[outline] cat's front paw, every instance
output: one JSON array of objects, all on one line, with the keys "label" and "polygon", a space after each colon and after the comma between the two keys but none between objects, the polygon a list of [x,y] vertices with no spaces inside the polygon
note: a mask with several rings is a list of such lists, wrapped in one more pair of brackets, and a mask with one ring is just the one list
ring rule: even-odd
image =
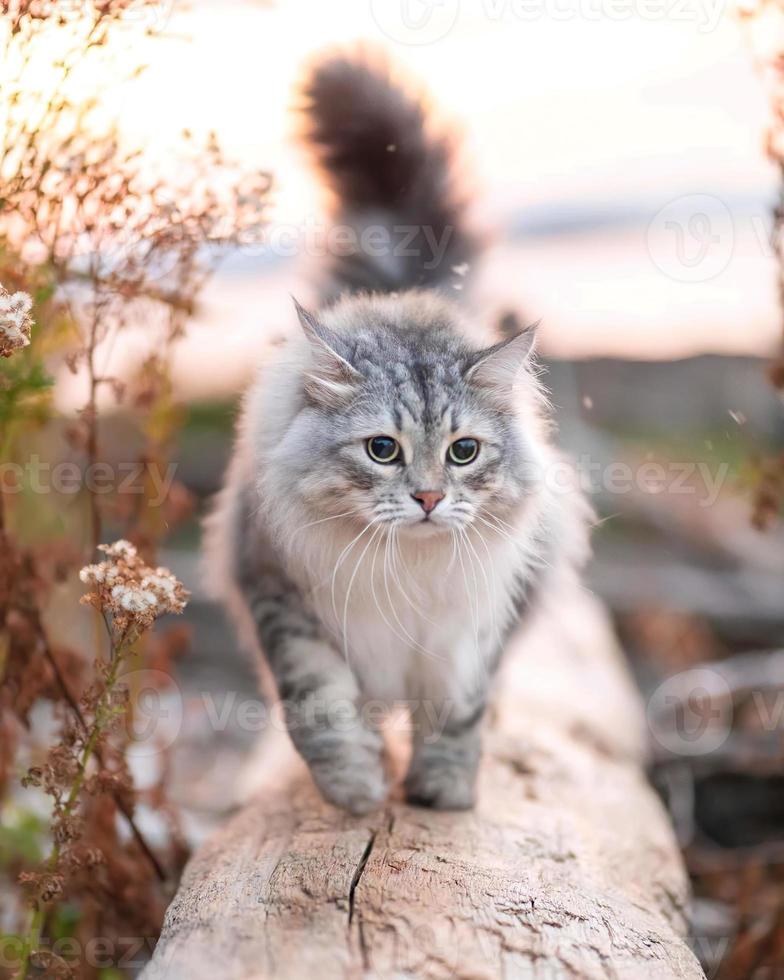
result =
[{"label": "cat's front paw", "polygon": [[362,738],[332,745],[328,753],[321,753],[319,758],[309,760],[310,772],[322,796],[329,802],[354,814],[360,815],[372,811],[385,800],[388,789],[385,777],[382,754],[382,742],[376,732],[362,732]]},{"label": "cat's front paw", "polygon": [[405,782],[406,800],[413,805],[442,810],[470,810],[475,804],[475,781],[474,774],[454,766],[423,768],[409,774]]},{"label": "cat's front paw", "polygon": [[385,800],[387,793],[387,785],[384,778],[380,760],[377,760],[376,767],[362,770],[346,768],[335,764],[312,766],[311,773],[316,784],[323,797],[329,802],[356,815],[361,815],[372,811]]}]

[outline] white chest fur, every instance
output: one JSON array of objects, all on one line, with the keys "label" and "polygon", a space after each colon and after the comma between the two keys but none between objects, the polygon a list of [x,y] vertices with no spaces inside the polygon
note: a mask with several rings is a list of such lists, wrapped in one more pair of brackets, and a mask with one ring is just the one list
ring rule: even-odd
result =
[{"label": "white chest fur", "polygon": [[519,546],[508,536],[472,529],[459,533],[444,532],[405,538],[376,526],[357,534],[355,529],[333,527],[309,538],[296,555],[290,555],[291,570],[310,605],[353,670],[366,697],[388,702],[425,696],[456,696],[487,668],[514,610],[514,599],[524,561]]}]

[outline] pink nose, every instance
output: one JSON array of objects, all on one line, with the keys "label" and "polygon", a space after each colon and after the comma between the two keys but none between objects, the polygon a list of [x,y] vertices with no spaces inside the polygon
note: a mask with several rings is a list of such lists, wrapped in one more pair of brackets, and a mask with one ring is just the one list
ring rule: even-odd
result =
[{"label": "pink nose", "polygon": [[429,514],[445,496],[441,491],[420,491],[412,494],[412,497],[419,502],[425,513]]}]

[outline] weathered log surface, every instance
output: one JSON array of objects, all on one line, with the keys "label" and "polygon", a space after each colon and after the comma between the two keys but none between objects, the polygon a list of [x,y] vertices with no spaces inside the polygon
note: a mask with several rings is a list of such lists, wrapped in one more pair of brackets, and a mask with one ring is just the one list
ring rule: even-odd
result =
[{"label": "weathered log surface", "polygon": [[610,978],[703,978],[703,973],[683,938],[687,882],[667,818],[643,774],[645,736],[642,710],[601,609],[587,593],[562,596],[555,613],[543,614],[510,653],[487,728],[478,807],[472,813],[433,813],[392,801],[383,812],[364,818],[350,817],[321,802],[284,736],[272,736],[255,797],[191,859],[144,980],[241,980],[363,977],[396,978],[532,978],[544,980]]}]

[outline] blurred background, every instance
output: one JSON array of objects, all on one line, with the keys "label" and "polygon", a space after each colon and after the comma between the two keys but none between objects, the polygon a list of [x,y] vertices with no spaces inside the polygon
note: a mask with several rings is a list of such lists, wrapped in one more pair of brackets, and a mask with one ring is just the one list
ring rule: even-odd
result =
[{"label": "blurred background", "polygon": [[[158,26],[175,37],[163,52],[154,40],[144,52],[150,66],[139,80],[115,93],[123,134],[150,162],[165,167],[182,129],[201,134],[215,131],[227,155],[274,173],[268,242],[237,257],[212,284],[195,327],[179,354],[177,377],[193,396],[214,398],[243,385],[270,335],[290,322],[287,288],[302,290],[303,260],[318,253],[317,229],[324,228],[323,200],[294,141],[296,85],[308,60],[331,47],[363,43],[382,48],[428,90],[441,117],[462,132],[466,180],[478,224],[498,235],[477,287],[483,307],[519,308],[542,323],[543,348],[558,359],[612,357],[649,361],[717,354],[769,356],[779,338],[775,270],[768,232],[778,176],[763,152],[770,113],[767,88],[756,65],[767,24],[746,21],[724,0],[650,3],[650,13],[614,10],[606,0],[554,0],[527,13],[511,0],[471,4],[450,0],[360,1],[324,7],[306,2],[194,2],[184,11],[172,0],[161,0]],[[222,327],[222,343],[209,373],[198,357],[204,336]]]},{"label": "blurred background", "polygon": [[[108,92],[102,108],[117,119],[122,140],[140,150],[145,168],[167,175],[184,129],[196,140],[216,137],[227,157],[272,175],[263,236],[227,250],[171,353],[172,397],[187,407],[169,457],[190,503],[185,517],[164,544],[160,556],[194,594],[184,618],[191,629],[189,650],[175,659],[177,685],[160,694],[172,715],[171,793],[188,843],[198,843],[236,801],[259,730],[241,709],[257,697],[254,668],[205,594],[199,572],[199,521],[229,459],[238,398],[269,346],[294,324],[290,293],[306,303],[315,297],[327,223],[324,199],[296,143],[296,84],[310,58],[331,47],[362,43],[381,48],[428,91],[441,119],[462,134],[464,175],[473,220],[489,244],[469,283],[457,275],[452,286],[498,330],[509,320],[541,321],[541,353],[562,443],[577,460],[599,516],[587,585],[607,601],[647,705],[652,736],[651,775],[672,815],[696,889],[693,943],[710,976],[768,978],[784,970],[784,778],[781,767],[784,696],[784,530],[779,519],[784,413],[769,367],[780,357],[782,330],[775,214],[781,178],[772,123],[781,86],[775,74],[780,12],[774,3],[743,9],[723,0],[551,0],[533,5],[495,0],[345,0],[341,3],[167,0],[151,6],[155,38],[141,38],[129,57],[149,63],[143,75]],[[97,349],[104,374],[127,380],[138,375],[150,353],[149,324],[137,319]],[[104,459],[122,460],[131,422],[106,389],[99,398]],[[84,403],[85,370],[58,366],[54,402],[65,420]],[[132,766],[141,786],[157,779],[141,751]],[[153,837],[163,831],[159,814],[140,808],[142,824]]]}]

